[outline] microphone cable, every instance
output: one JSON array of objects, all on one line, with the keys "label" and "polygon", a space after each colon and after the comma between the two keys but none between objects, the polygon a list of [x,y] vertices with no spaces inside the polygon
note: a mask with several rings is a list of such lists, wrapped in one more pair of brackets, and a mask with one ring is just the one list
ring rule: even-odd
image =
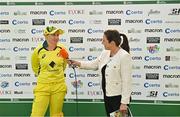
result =
[{"label": "microphone cable", "polygon": [[79,115],[79,114],[78,107],[79,109],[78,104],[78,88],[77,90],[78,86],[78,83],[76,74],[76,70],[75,67],[77,66],[73,66],[72,64],[72,66],[74,73],[75,82],[76,86],[75,84],[75,88],[76,102],[76,116],[78,117]]}]

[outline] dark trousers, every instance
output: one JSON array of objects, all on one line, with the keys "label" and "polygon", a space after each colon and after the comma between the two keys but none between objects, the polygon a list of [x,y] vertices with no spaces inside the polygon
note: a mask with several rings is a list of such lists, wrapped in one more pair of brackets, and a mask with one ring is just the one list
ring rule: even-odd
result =
[{"label": "dark trousers", "polygon": [[[105,105],[106,115],[109,117],[110,115],[110,113],[115,112],[113,111],[119,110],[121,103],[121,95],[117,96],[107,97],[105,94],[104,97],[104,101]],[[130,117],[130,113],[128,110],[127,114],[128,112],[128,117]],[[129,103],[127,106],[129,107]],[[131,102],[131,97],[130,100]]]},{"label": "dark trousers", "polygon": [[105,94],[104,96],[104,100],[106,112],[107,116],[110,116],[110,113],[115,111],[119,109],[121,102],[120,104],[121,100],[121,95],[117,96],[107,97]]}]

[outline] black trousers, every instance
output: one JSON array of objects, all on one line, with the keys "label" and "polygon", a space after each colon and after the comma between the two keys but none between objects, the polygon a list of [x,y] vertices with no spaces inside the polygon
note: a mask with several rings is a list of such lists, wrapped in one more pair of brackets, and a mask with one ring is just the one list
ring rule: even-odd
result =
[{"label": "black trousers", "polygon": [[104,96],[104,100],[106,113],[108,117],[110,116],[110,113],[115,111],[119,109],[121,102],[120,104],[121,100],[121,95],[117,96],[107,97],[105,94]]}]

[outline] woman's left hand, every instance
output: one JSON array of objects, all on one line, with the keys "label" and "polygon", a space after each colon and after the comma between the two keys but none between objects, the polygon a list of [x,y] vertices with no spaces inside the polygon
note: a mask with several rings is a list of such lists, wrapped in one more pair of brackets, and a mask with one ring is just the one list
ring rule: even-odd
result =
[{"label": "woman's left hand", "polygon": [[127,104],[121,104],[119,109],[122,114],[122,116],[125,116],[127,114],[128,110]]}]

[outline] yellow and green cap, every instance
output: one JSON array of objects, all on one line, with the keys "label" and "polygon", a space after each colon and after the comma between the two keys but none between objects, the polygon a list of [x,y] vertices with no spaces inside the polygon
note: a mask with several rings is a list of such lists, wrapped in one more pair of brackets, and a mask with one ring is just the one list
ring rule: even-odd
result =
[{"label": "yellow and green cap", "polygon": [[63,34],[64,32],[62,29],[54,27],[55,26],[47,26],[43,31],[44,36],[45,36],[56,33],[57,31],[58,33],[59,34]]}]

